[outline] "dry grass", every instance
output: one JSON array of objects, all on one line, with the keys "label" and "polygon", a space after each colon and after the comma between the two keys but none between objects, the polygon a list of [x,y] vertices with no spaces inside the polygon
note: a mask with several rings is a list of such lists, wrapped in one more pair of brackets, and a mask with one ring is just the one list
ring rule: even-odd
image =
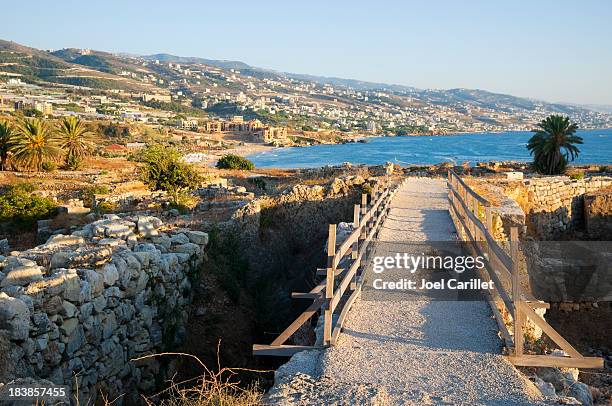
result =
[{"label": "dry grass", "polygon": [[200,366],[203,372],[202,376],[179,382],[171,381],[168,388],[151,396],[142,396],[143,401],[149,406],[159,405],[164,406],[255,406],[262,405],[263,392],[255,385],[246,387],[242,387],[236,377],[238,372],[266,372],[249,369],[239,368],[221,368],[218,364],[218,372],[213,372],[196,356],[184,353],[172,353],[168,352],[140,357],[131,361],[137,361],[149,358],[164,356],[187,357],[195,360]]}]

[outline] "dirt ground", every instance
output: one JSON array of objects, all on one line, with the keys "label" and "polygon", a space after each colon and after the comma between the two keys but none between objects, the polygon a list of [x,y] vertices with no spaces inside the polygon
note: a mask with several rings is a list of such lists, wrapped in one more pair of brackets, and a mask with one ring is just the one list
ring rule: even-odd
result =
[{"label": "dirt ground", "polygon": [[612,322],[612,302],[600,303],[597,309],[564,312],[557,309],[548,309],[546,315],[546,320],[569,342],[585,355],[593,356],[608,357],[607,368],[595,370],[591,369],[581,369],[579,380],[595,388],[593,392],[597,405],[612,405],[612,357],[612,334],[611,330]]}]

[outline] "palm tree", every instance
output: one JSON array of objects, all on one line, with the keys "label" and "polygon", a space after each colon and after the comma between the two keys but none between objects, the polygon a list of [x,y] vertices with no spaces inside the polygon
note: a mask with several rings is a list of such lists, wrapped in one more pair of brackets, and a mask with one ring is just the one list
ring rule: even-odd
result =
[{"label": "palm tree", "polygon": [[534,158],[534,166],[535,170],[543,174],[551,175],[560,174],[564,172],[568,162],[572,161],[578,156],[580,151],[575,144],[583,144],[583,139],[575,134],[578,128],[576,124],[570,122],[569,117],[564,117],[560,115],[551,115],[542,121],[537,125],[538,129],[534,130],[535,134],[529,139],[527,147]]},{"label": "palm tree", "polygon": [[65,153],[65,160],[66,166],[70,169],[75,170],[79,168],[84,157],[90,154],[94,145],[91,136],[93,134],[79,118],[72,116],[62,118],[57,128],[57,132],[59,139],[59,146]]},{"label": "palm tree", "polygon": [[10,152],[12,139],[15,133],[13,126],[12,126],[7,120],[0,121],[0,170],[5,170],[9,152]]},{"label": "palm tree", "polygon": [[35,118],[28,118],[22,117],[19,121],[16,128],[16,133],[12,140],[10,149],[17,164],[28,169],[33,169],[41,172],[43,162],[50,160],[55,161],[61,152],[56,137],[46,122],[41,119]]}]

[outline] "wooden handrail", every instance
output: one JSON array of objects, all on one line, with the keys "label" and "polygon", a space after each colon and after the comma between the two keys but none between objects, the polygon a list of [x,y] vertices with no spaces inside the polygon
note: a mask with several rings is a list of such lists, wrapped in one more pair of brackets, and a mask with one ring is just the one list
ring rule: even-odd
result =
[{"label": "wooden handrail", "polygon": [[465,183],[465,181],[460,177],[451,169],[449,172],[449,181],[455,180],[462,186],[465,191],[478,201],[485,206],[491,206],[490,202],[486,199],[481,196]]},{"label": "wooden handrail", "polygon": [[[392,191],[387,183],[383,191],[379,191],[375,188],[371,193],[370,203],[368,206],[368,194],[362,194],[360,205],[355,205],[353,219],[354,229],[341,244],[336,244],[336,224],[329,224],[327,252],[327,268],[321,270],[326,278],[307,293],[292,293],[292,297],[299,299],[310,299],[314,302],[269,345],[253,345],[253,353],[261,355],[291,355],[299,350],[316,349],[322,347],[294,346],[283,345],[304,323],[321,310],[324,316],[323,341],[324,346],[335,344],[349,310],[353,303],[360,293],[363,282],[362,261],[366,254],[369,244],[378,232],[389,211],[389,205],[399,186],[398,184]],[[341,303],[342,308],[335,322],[333,314]],[[346,259],[350,261],[341,269],[337,268],[339,264]],[[352,291],[347,299],[343,300],[348,290]],[[338,282],[335,277],[341,277]]]},{"label": "wooden handrail", "polygon": [[[475,192],[453,171],[448,171],[448,190],[449,210],[460,238],[469,243],[473,252],[483,257],[487,254],[485,265],[486,271],[502,301],[501,302],[513,319],[513,337],[509,332],[490,292],[486,292],[489,305],[498,324],[501,335],[511,352],[508,360],[516,365],[529,366],[599,368],[603,367],[603,359],[596,357],[584,357],[541,317],[533,309],[539,307],[549,307],[546,303],[535,301],[528,292],[522,292],[519,270],[519,237],[517,227],[510,227],[510,254],[506,253],[493,236],[493,215],[490,203]],[[570,356],[568,357],[557,357],[546,355],[524,355],[524,330],[527,319],[532,320],[554,342]],[[510,278],[511,295],[507,292],[500,277]],[[484,224],[480,217],[480,205],[484,208]]]}]

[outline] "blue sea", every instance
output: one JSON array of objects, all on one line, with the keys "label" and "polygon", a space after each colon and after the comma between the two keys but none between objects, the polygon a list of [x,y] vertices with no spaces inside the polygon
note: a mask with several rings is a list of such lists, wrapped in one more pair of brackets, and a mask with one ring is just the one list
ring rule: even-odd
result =
[{"label": "blue sea", "polygon": [[[367,143],[357,143],[330,145],[318,145],[307,147],[296,147],[280,148],[248,156],[259,167],[294,168],[320,167],[326,165],[339,165],[345,162],[369,164],[382,164],[389,161],[405,166],[410,165],[435,164],[443,162],[461,163],[468,160],[472,165],[481,161],[530,161],[531,157],[526,147],[528,140],[534,133],[528,132],[504,132],[502,133],[484,133],[441,136],[397,137],[374,137],[366,139]],[[576,133],[584,138],[584,144],[579,146],[581,152],[579,158],[573,162],[579,164],[612,164],[612,129],[580,130]]]}]

